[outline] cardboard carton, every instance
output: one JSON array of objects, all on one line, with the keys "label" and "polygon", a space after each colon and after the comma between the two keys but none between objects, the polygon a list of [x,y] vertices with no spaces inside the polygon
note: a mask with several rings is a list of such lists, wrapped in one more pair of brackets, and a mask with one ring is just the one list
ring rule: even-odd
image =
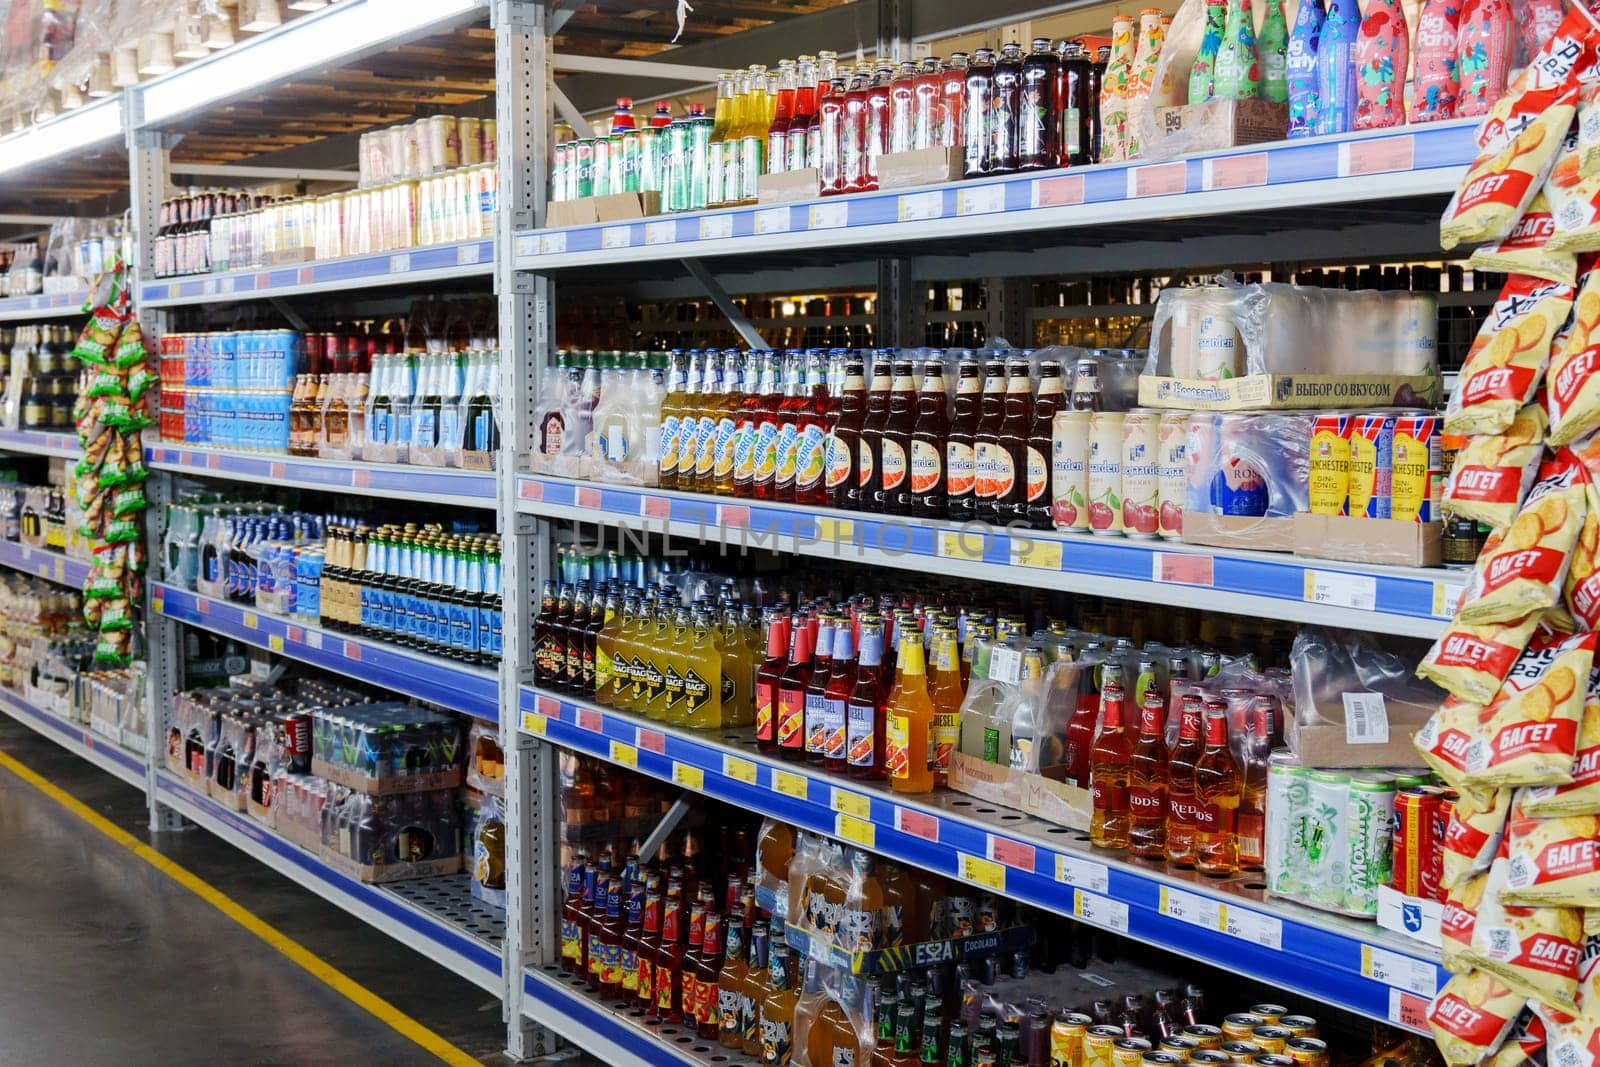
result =
[{"label": "cardboard carton", "polygon": [[1340,516],[1303,513],[1294,516],[1294,551],[1297,556],[1394,566],[1437,567],[1442,561],[1442,524],[1438,522],[1425,523],[1358,516]]},{"label": "cardboard carton", "polygon": [[801,170],[765,174],[758,176],[757,197],[759,204],[778,204],[816,199],[821,196],[820,183],[820,171],[816,168],[806,168]]},{"label": "cardboard carton", "polygon": [[1288,105],[1260,99],[1218,100],[1197,104],[1186,104],[1155,109],[1154,137],[1146,141],[1141,159],[1160,160],[1197,152],[1207,152],[1283,139],[1288,125]]},{"label": "cardboard carton", "polygon": [[879,190],[903,188],[944,183],[962,179],[964,167],[964,153],[960,147],[937,146],[928,148],[882,155],[878,159]]},{"label": "cardboard carton", "polygon": [[354,772],[344,767],[313,757],[312,773],[354,790],[377,796],[426,792],[460,786],[464,780],[464,767],[458,766],[435,773],[376,778]]},{"label": "cardboard carton", "polygon": [[1154,375],[1140,375],[1138,395],[1140,406],[1195,411],[1227,411],[1261,409],[1299,409],[1399,407],[1436,407],[1441,399],[1439,378],[1434,375],[1412,376],[1390,375],[1307,375],[1255,374],[1220,380],[1178,378]]},{"label": "cardboard carton", "polygon": [[1293,517],[1275,518],[1243,516],[1223,516],[1200,513],[1186,513],[1183,517],[1183,543],[1240,550],[1293,552],[1295,546],[1295,525]]},{"label": "cardboard carton", "polygon": [[652,190],[643,192],[628,192],[551,202],[547,205],[546,226],[551,228],[633,220],[661,214],[660,192]]}]

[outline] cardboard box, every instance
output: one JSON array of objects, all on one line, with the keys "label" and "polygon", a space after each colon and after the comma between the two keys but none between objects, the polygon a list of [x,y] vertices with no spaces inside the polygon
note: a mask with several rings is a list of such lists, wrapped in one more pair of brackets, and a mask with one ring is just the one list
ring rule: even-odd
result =
[{"label": "cardboard box", "polygon": [[1020,810],[1022,806],[1022,772],[1013,771],[1006,765],[991,763],[955,750],[952,754],[948,783],[951,788],[990,803]]},{"label": "cardboard box", "polygon": [[434,773],[375,778],[354,772],[344,767],[313,757],[312,773],[354,790],[378,796],[424,792],[458,787],[464,782],[464,767],[458,765],[448,770]]},{"label": "cardboard box", "polygon": [[1260,99],[1219,100],[1198,104],[1186,104],[1155,109],[1154,138],[1146,142],[1141,159],[1160,160],[1197,152],[1207,152],[1283,139],[1288,125],[1288,105]]},{"label": "cardboard box", "polygon": [[1093,806],[1091,791],[1074,784],[1037,774],[1024,774],[1022,778],[1021,789],[1022,809],[1029,814],[1067,828],[1085,831],[1089,829]]},{"label": "cardboard box", "polygon": [[1358,516],[1339,516],[1302,513],[1294,516],[1294,551],[1297,556],[1394,566],[1437,567],[1442,561],[1442,524],[1438,522],[1423,523]]},{"label": "cardboard box", "polygon": [[237,788],[225,789],[216,782],[214,778],[207,778],[205,786],[205,793],[213,800],[232,811],[239,812],[244,812],[246,807],[244,793]]},{"label": "cardboard box", "polygon": [[405,863],[372,865],[357,863],[330,849],[320,847],[319,852],[324,862],[347,876],[368,884],[377,884],[457,873],[462,870],[462,859],[460,855],[440,859]]},{"label": "cardboard box", "polygon": [[1317,709],[1321,716],[1314,722],[1302,722],[1303,711],[1288,719],[1285,732],[1287,745],[1300,763],[1308,767],[1322,769],[1399,768],[1420,766],[1420,758],[1413,743],[1413,735],[1422,728],[1437,708],[1437,704],[1418,704],[1386,697],[1381,703],[1386,732],[1373,733],[1369,721],[1367,738],[1355,742],[1349,735],[1342,705],[1331,700]]},{"label": "cardboard box", "polygon": [[1259,374],[1222,380],[1190,379],[1151,375],[1139,376],[1139,406],[1194,411],[1226,411],[1260,409],[1300,409],[1402,407],[1437,407],[1442,399],[1438,376],[1362,375],[1289,375]]},{"label": "cardboard box", "polygon": [[653,190],[642,192],[629,192],[551,202],[547,205],[546,226],[551,228],[630,220],[659,215],[661,211],[659,192]]},{"label": "cardboard box", "polygon": [[878,159],[879,190],[885,190],[943,183],[962,179],[964,169],[964,153],[960,147],[937,146],[928,148],[882,155]]},{"label": "cardboard box", "polygon": [[1188,544],[1243,550],[1292,552],[1295,546],[1295,523],[1293,517],[1275,518],[1240,516],[1222,516],[1199,513],[1185,513],[1183,520],[1182,541]]},{"label": "cardboard box", "polygon": [[759,175],[758,180],[758,204],[777,204],[817,199],[821,197],[820,172],[817,168],[806,168],[799,170]]},{"label": "cardboard box", "polygon": [[312,825],[296,819],[284,817],[276,820],[276,830],[280,836],[294,844],[309,851],[320,854],[323,850],[320,825]]}]

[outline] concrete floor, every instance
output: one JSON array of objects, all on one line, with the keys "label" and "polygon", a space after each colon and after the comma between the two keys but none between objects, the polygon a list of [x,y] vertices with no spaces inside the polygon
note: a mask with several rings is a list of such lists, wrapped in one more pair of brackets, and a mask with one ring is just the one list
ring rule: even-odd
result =
[{"label": "concrete floor", "polygon": [[[0,1063],[97,1065],[342,1064],[423,1065],[439,1061],[293,964],[151,866],[128,853],[36,789],[0,767],[0,890]],[[484,1063],[503,1063],[504,1032],[499,1001],[198,829],[151,837],[141,794],[8,718],[0,718],[0,749],[199,876],[348,976]]]}]

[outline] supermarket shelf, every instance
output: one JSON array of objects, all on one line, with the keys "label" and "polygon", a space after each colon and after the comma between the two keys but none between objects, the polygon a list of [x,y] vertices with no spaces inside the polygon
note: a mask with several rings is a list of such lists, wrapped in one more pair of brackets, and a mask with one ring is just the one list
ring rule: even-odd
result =
[{"label": "supermarket shelf", "polygon": [[233,302],[241,298],[265,299],[373,287],[416,284],[492,275],[494,259],[494,240],[488,239],[267,269],[231,272],[179,279],[158,280],[141,286],[141,306],[159,308]]},{"label": "supermarket shelf", "polygon": [[432,960],[497,996],[501,993],[501,956],[498,942],[468,928],[471,924],[487,930],[464,879],[455,880],[454,903],[442,903],[418,892],[423,883],[372,886],[350,878],[324,863],[316,854],[286,840],[250,816],[229,810],[163,769],[156,774],[159,802],[260,862]]},{"label": "supermarket shelf", "polygon": [[514,250],[515,269],[545,272],[568,268],[693,257],[759,255],[808,249],[844,250],[858,246],[997,235],[1002,232],[1036,233],[1052,229],[1333,205],[1451,192],[1474,156],[1475,119],[1455,122],[1282,142],[1160,163],[1126,163],[1015,175],[992,181],[975,180],[908,191],[874,192],[794,204],[716,210],[627,223],[599,224],[517,234]]},{"label": "supermarket shelf", "polygon": [[0,452],[7,452],[70,458],[77,458],[83,452],[75,433],[57,433],[28,430],[0,430]]},{"label": "supermarket shelf", "polygon": [[88,562],[71,558],[60,553],[7,541],[0,540],[0,565],[76,589],[81,590],[87,579],[90,567]]},{"label": "supermarket shelf", "polygon": [[84,314],[82,307],[90,295],[86,290],[73,292],[0,298],[0,322],[23,321],[80,316]]},{"label": "supermarket shelf", "polygon": [[[195,445],[163,443],[145,448],[149,467],[194,476],[205,476],[324,491],[340,491],[363,495],[459,506],[491,509],[496,506],[496,474],[414,465],[369,463],[232,452]],[[4,436],[0,434],[0,447],[4,447]]]},{"label": "supermarket shelf", "polygon": [[245,606],[196,594],[157,581],[150,586],[154,613],[356,679],[490,721],[498,721],[498,679],[493,670],[448,662],[381,642],[343,635],[262,613]]},{"label": "supermarket shelf", "polygon": [[1016,584],[1171,604],[1214,611],[1424,638],[1440,635],[1452,614],[1464,577],[1444,570],[1307,561],[1289,554],[1209,549],[1162,541],[1037,531],[1013,534],[999,528],[868,514],[661,490],[604,485],[525,474],[518,479],[518,511],[526,514],[743,547]]},{"label": "supermarket shelf", "polygon": [[860,846],[902,862],[967,881],[1042,908],[1066,914],[1188,957],[1215,962],[1302,995],[1424,1032],[1425,1006],[1444,979],[1435,951],[1376,926],[1266,897],[1248,876],[1221,882],[1091,848],[1086,835],[949,791],[911,799],[870,784],[839,778],[799,763],[778,762],[758,755],[749,730],[699,735],[526,688],[519,708],[522,732]]},{"label": "supermarket shelf", "polygon": [[68,719],[56,713],[39,707],[12,691],[0,687],[0,711],[100,768],[143,792],[146,787],[146,769],[144,757],[99,733],[89,730],[87,724]]}]

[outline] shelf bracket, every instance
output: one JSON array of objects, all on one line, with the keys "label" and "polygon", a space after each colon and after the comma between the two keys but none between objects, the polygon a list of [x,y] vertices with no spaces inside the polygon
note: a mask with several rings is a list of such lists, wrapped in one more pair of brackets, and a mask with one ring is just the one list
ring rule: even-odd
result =
[{"label": "shelf bracket", "polygon": [[690,803],[686,795],[680,795],[674,802],[639,848],[638,853],[641,859],[646,859],[656,853],[669,835],[675,830],[679,823],[690,810]]},{"label": "shelf bracket", "polygon": [[768,345],[743,312],[735,305],[722,285],[698,259],[686,259],[682,260],[683,266],[705,290],[709,297],[729,322],[749,349],[756,350],[766,349]]},{"label": "shelf bracket", "polygon": [[595,137],[595,133],[591,125],[576,108],[558,85],[552,83],[550,90],[555,109],[581,139],[591,139]]},{"label": "shelf bracket", "polygon": [[296,331],[304,333],[309,331],[309,327],[305,320],[282,298],[272,298],[270,303]]}]

